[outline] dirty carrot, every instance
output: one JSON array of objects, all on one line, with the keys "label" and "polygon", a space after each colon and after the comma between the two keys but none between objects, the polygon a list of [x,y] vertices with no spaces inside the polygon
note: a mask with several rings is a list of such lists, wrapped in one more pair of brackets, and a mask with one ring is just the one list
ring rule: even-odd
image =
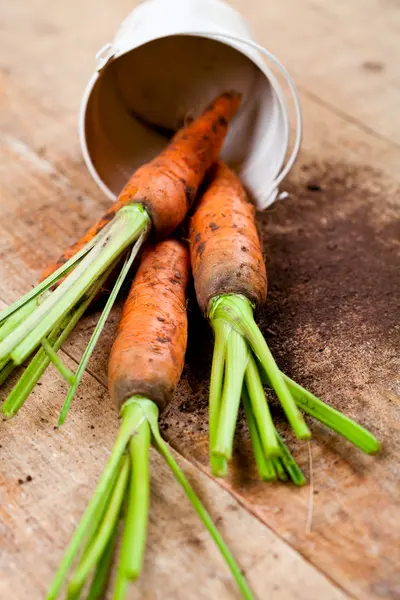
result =
[{"label": "dirty carrot", "polygon": [[296,485],[305,482],[300,471],[276,432],[263,388],[264,382],[274,390],[297,437],[306,440],[312,435],[299,408],[322,422],[368,453],[373,454],[380,450],[379,442],[366,430],[317,398],[294,382],[280,371],[254,319],[253,310],[266,302],[267,280],[261,245],[256,227],[254,207],[249,201],[238,177],[221,161],[210,170],[208,185],[191,219],[189,235],[194,282],[199,307],[208,318],[214,331],[215,343],[211,374],[209,410],[210,460],[213,473],[222,477],[227,471],[227,462],[231,459],[234,434],[240,402],[243,401],[259,472],[263,479],[282,479],[289,476]]},{"label": "dirty carrot", "polygon": [[150,494],[149,483],[149,450],[151,442],[164,458],[226,560],[245,598],[251,600],[252,594],[236,562],[202,504],[180,469],[159,432],[158,415],[170,402],[183,370],[187,339],[186,293],[190,272],[189,252],[184,244],[175,240],[167,240],[149,248],[144,256],[125,304],[117,336],[112,348],[109,364],[109,391],[122,416],[121,428],[109,460],[97,489],[73,537],[47,596],[48,600],[57,598],[76,558],[77,563],[69,580],[67,598],[78,598],[93,573],[92,586],[96,587],[97,597],[103,597],[112,555],[114,551],[119,523],[123,524],[114,594],[114,599],[121,600],[125,597],[129,583],[137,578],[141,572],[145,549]]},{"label": "dirty carrot", "polygon": [[233,93],[227,93],[217,98],[202,115],[178,132],[158,157],[138,169],[129,180],[116,201],[102,218],[73,246],[66,251],[59,260],[48,269],[40,284],[0,314],[0,381],[6,378],[15,366],[20,365],[36,350],[42,354],[36,360],[36,366],[28,372],[29,385],[24,386],[20,396],[14,393],[12,400],[6,402],[3,412],[7,416],[13,416],[25,400],[27,390],[35,384],[35,376],[43,371],[51,359],[62,374],[66,373],[59,361],[54,361],[54,353],[48,351],[51,346],[55,347],[65,335],[66,322],[77,321],[74,315],[81,310],[82,299],[88,295],[92,298],[96,296],[105,280],[104,274],[108,274],[116,268],[125,252],[131,251],[131,255],[120,274],[73,381],[68,377],[71,388],[59,422],[63,422],[74,393],[120,288],[136,255],[151,231],[160,238],[166,237],[181,223],[193,201],[206,173],[219,154],[229,125],[240,105],[240,97]]}]

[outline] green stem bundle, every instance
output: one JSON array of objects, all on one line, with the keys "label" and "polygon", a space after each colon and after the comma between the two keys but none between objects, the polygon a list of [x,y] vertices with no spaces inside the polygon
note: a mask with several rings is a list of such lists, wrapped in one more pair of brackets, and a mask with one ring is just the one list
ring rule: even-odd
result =
[{"label": "green stem bundle", "polygon": [[[113,305],[133,262],[145,239],[150,227],[150,217],[141,205],[136,204],[121,209],[114,218],[100,233],[69,261],[23,297],[0,314],[0,365],[3,365],[0,374],[0,384],[4,383],[16,366],[20,365],[37,349],[36,355],[32,359],[2,407],[3,414],[8,417],[14,416],[21,407],[37,382],[52,361],[62,376],[71,386],[60,415],[59,426],[64,422],[71,402]],[[125,251],[133,245],[132,250],[121,271],[75,374],[64,365],[57,353],[87,308],[98,294],[110,274],[117,265]],[[55,290],[51,288],[55,284],[64,278]]]},{"label": "green stem bundle", "polygon": [[380,449],[380,444],[373,435],[358,424],[315,397],[280,371],[254,319],[250,301],[241,295],[227,294],[216,298],[210,302],[209,318],[215,334],[215,340],[210,389],[210,462],[213,475],[224,476],[227,471],[227,462],[232,457],[233,440],[241,396],[244,408],[260,478],[264,480],[289,479],[298,486],[306,482],[299,468],[275,429],[263,387],[263,382],[274,390],[297,437],[301,439],[309,439],[311,433],[299,409],[311,415],[347,439],[367,454],[376,454]]},{"label": "green stem bundle", "polygon": [[139,577],[142,567],[146,541],[149,505],[149,450],[151,442],[165,460],[224,557],[240,589],[245,600],[253,600],[253,595],[238,565],[201,502],[179,467],[161,436],[158,425],[158,409],[155,403],[143,397],[135,396],[124,403],[121,411],[122,423],[118,436],[108,462],[95,492],[73,536],[47,595],[47,600],[56,600],[75,561],[77,563],[68,584],[67,593],[68,600],[80,598],[83,588],[91,581],[87,599],[103,598],[117,541],[119,525],[123,523],[122,539],[120,545],[118,566],[113,598],[119,600],[125,598],[129,584]]}]

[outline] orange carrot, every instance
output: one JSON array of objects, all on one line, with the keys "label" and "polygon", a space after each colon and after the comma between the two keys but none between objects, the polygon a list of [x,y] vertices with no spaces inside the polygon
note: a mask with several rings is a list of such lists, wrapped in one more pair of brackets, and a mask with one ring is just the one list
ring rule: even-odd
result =
[{"label": "orange carrot", "polygon": [[246,600],[254,600],[244,576],[201,502],[190,485],[161,436],[158,424],[158,414],[170,401],[183,369],[187,338],[186,293],[190,272],[189,252],[186,246],[175,240],[168,240],[151,247],[145,253],[126,302],[116,339],[112,348],[109,365],[109,389],[122,415],[122,424],[115,444],[96,491],[71,541],[48,594],[49,600],[55,600],[81,546],[86,542],[81,559],[69,582],[67,597],[79,597],[94,569],[92,584],[97,590],[96,597],[105,597],[104,583],[107,579],[120,520],[124,522],[114,597],[124,598],[130,581],[137,579],[142,568],[146,542],[150,489],[149,462],[149,449],[152,442],[166,462],[222,553]]},{"label": "orange carrot", "polygon": [[141,395],[153,400],[162,411],[170,400],[182,373],[187,341],[186,290],[190,274],[190,265],[188,249],[182,243],[175,240],[167,240],[149,248],[145,254],[133,283],[127,300],[125,304],[117,336],[111,351],[108,376],[110,393],[119,408],[130,396]]},{"label": "orange carrot", "polygon": [[118,198],[101,219],[87,231],[82,238],[64,252],[55,263],[49,266],[42,275],[43,280],[69,260],[112,220],[121,207],[134,203],[143,204],[150,216],[158,237],[166,237],[181,223],[194,200],[199,186],[202,182],[206,173],[218,156],[230,122],[238,110],[240,103],[240,95],[233,93],[226,93],[215,100],[201,116],[177,132],[163,152],[152,161],[144,165],[136,171],[125,186]]},{"label": "orange carrot", "polygon": [[[242,392],[250,398],[245,407],[252,437],[259,436],[253,443],[257,457],[264,450],[263,458],[258,460],[260,473],[263,478],[272,479],[284,469],[267,461],[278,460],[282,452],[266,403],[260,399],[264,396],[258,374],[255,358],[261,362],[271,380],[289,419],[299,437],[308,437],[309,431],[288,390],[266,344],[253,319],[253,307],[262,304],[266,298],[267,285],[266,272],[255,222],[255,210],[248,200],[238,176],[220,161],[211,171],[209,184],[190,222],[190,232],[191,260],[198,305],[209,318],[215,333],[215,346],[210,391],[210,456],[212,471],[217,475],[225,475],[232,453],[235,428]],[[301,475],[297,474],[298,481],[304,481]]]},{"label": "orange carrot", "polygon": [[255,211],[253,206],[248,200],[239,179],[227,166],[220,162],[213,167],[210,177],[211,183],[200,200],[190,223],[190,237],[191,259],[196,292],[199,305],[203,312],[207,312],[210,301],[217,295],[230,293],[243,294],[258,306],[266,300],[267,286],[266,271],[259,239],[255,223]]},{"label": "orange carrot", "polygon": [[199,202],[190,224],[191,261],[198,304],[210,320],[215,336],[209,403],[210,459],[213,473],[219,476],[227,474],[227,461],[231,458],[234,433],[239,406],[242,399],[259,472],[262,479],[291,479],[297,486],[305,483],[304,477],[277,433],[266,400],[263,388],[263,381],[274,389],[297,436],[307,440],[311,435],[298,406],[347,438],[367,453],[377,453],[380,445],[371,434],[316,398],[282,373],[279,369],[253,317],[253,308],[263,303],[266,297],[266,272],[255,222],[255,212],[248,200],[238,177],[220,161],[211,171],[207,189]]}]

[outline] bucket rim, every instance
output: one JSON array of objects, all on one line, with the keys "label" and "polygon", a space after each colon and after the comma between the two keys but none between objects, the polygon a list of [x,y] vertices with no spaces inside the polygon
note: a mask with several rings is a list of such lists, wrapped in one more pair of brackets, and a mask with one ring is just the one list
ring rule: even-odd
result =
[{"label": "bucket rim", "polygon": [[[266,185],[266,191],[261,193],[259,198],[255,198],[256,205],[259,210],[263,210],[270,206],[278,197],[280,184],[292,167],[296,159],[300,149],[302,137],[302,118],[301,107],[297,89],[289,72],[277,58],[263,46],[252,40],[244,37],[231,34],[222,30],[217,32],[201,31],[187,31],[171,32],[161,35],[135,46],[118,51],[118,46],[111,43],[106,44],[96,55],[98,63],[96,71],[90,79],[87,85],[81,102],[79,116],[79,136],[83,157],[90,174],[98,186],[109,199],[114,200],[118,197],[105,183],[93,163],[89,150],[86,135],[86,123],[87,107],[94,88],[104,70],[113,62],[132,51],[156,40],[181,36],[200,37],[217,41],[229,45],[239,52],[243,54],[257,66],[270,83],[279,104],[283,127],[282,137],[284,137],[283,152],[276,166],[276,173]],[[296,121],[295,142],[285,165],[285,161],[289,151],[290,131],[290,120],[288,107],[283,89],[274,73],[261,55],[268,59],[277,67],[288,86],[294,104]],[[244,173],[249,172],[251,167],[244,167]],[[256,51],[255,55],[248,51],[252,49]]]}]

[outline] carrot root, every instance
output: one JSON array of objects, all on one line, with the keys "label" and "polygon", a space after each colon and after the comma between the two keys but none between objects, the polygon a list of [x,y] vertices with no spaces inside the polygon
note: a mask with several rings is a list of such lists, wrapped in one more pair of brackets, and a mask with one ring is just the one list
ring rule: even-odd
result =
[{"label": "carrot root", "polygon": [[[129,180],[117,199],[104,216],[54,263],[45,272],[43,281],[31,291],[0,314],[0,382],[4,381],[13,370],[10,364],[21,365],[53,331],[66,314],[71,312],[83,296],[101,277],[108,268],[116,266],[124,252],[141,236],[146,237],[151,228],[158,236],[166,237],[183,221],[207,172],[217,158],[231,122],[240,106],[241,96],[233,92],[220,95],[198,118],[176,133],[172,140],[156,158],[138,169]],[[89,355],[89,349],[85,354],[61,415],[62,423]],[[52,360],[68,381],[72,379],[49,345],[45,343]]]}]

